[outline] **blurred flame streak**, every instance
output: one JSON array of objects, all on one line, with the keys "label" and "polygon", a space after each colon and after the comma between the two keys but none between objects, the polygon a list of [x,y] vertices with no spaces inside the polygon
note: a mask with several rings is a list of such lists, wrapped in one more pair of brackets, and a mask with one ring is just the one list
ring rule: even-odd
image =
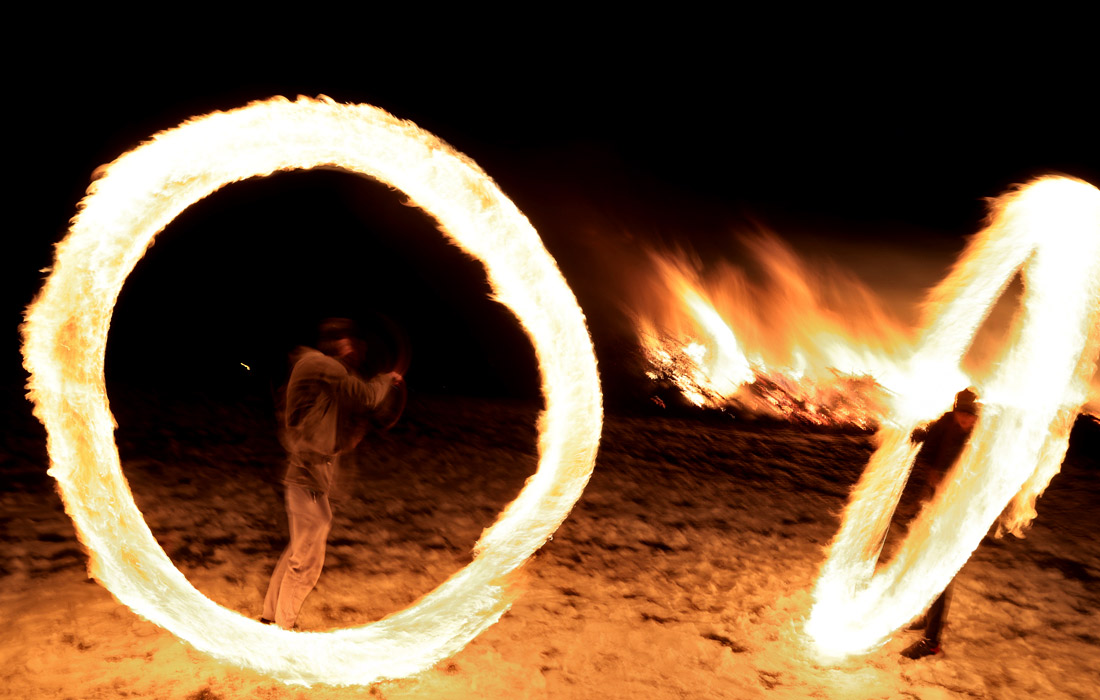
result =
[{"label": "blurred flame streak", "polygon": [[[211,655],[291,683],[361,684],[414,674],[453,654],[501,616],[510,605],[509,575],[548,539],[575,503],[591,474],[602,424],[601,395],[592,345],[578,304],[528,220],[475,163],[414,125],[367,105],[339,105],[328,99],[272,99],[232,111],[207,115],[160,134],[112,163],[90,187],[68,236],[58,245],[55,268],[25,317],[23,351],[35,413],[47,428],[51,469],[79,535],[89,552],[91,573],[127,606]],[[105,345],[113,307],[123,283],[155,235],[187,207],[226,184],[279,171],[330,165],[374,178],[400,190],[437,219],[454,242],[483,262],[497,299],[512,309],[533,341],[540,363],[547,411],[540,418],[539,470],[477,543],[474,561],[412,606],[373,624],[325,633],[294,633],[258,623],[217,605],[198,592],[175,567],[152,536],[121,472],[103,376]]]},{"label": "blurred flame streak", "polygon": [[[1035,501],[1061,467],[1074,420],[1085,402],[1100,352],[1100,191],[1082,180],[1047,176],[994,200],[989,225],[971,241],[949,275],[931,292],[926,309],[923,336],[906,372],[910,386],[924,385],[924,396],[939,396],[939,408],[899,401],[878,436],[879,446],[856,487],[814,592],[815,602],[805,628],[818,654],[830,660],[872,650],[925,609],[953,578],[1000,516],[1000,527],[1020,536],[1036,515]],[[937,494],[920,512],[896,556],[876,573],[875,563],[918,448],[907,439],[913,429],[946,409],[960,384],[959,363],[989,310],[1017,270],[1024,276],[1025,292],[1007,351],[980,391],[985,407],[970,441]]]}]

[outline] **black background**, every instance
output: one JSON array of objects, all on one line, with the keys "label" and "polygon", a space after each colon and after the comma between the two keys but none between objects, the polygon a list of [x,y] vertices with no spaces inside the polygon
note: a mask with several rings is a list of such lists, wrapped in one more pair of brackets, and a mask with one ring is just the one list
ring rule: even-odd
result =
[{"label": "black background", "polygon": [[[806,255],[824,255],[852,269],[884,294],[917,303],[921,287],[934,283],[985,215],[984,199],[1038,175],[1056,171],[1100,182],[1090,81],[1080,62],[1058,73],[1042,65],[1020,69],[1026,51],[1010,44],[974,51],[979,60],[959,56],[921,43],[863,45],[831,40],[748,41],[738,36],[677,34],[677,40],[582,38],[477,44],[468,56],[458,44],[420,38],[398,43],[400,63],[375,45],[326,49],[323,37],[306,47],[231,50],[233,34],[220,35],[213,53],[208,40],[167,48],[148,35],[138,47],[59,46],[67,60],[15,70],[8,108],[14,153],[3,276],[10,377],[22,383],[16,328],[95,169],[152,135],[193,116],[277,95],[327,95],[338,101],[371,103],[436,134],[478,162],[532,221],[587,313],[609,398],[631,395],[633,339],[623,311],[645,272],[640,252],[645,246],[690,248],[706,259],[737,257],[736,233],[756,227],[771,228]],[[407,336],[412,353],[409,386],[423,391],[537,396],[537,369],[531,348],[507,310],[489,300],[481,267],[447,243],[429,218],[383,186],[349,174],[322,171],[290,173],[234,185],[195,205],[163,232],[129,279],[116,308],[108,351],[109,381],[265,390],[280,379],[287,349],[311,341],[315,321],[328,315],[385,316]]]}]

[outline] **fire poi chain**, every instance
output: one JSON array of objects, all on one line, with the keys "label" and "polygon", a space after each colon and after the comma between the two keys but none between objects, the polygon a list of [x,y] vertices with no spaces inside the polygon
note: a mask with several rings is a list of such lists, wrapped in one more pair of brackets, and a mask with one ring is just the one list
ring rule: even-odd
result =
[{"label": "fire poi chain", "polygon": [[[63,501],[90,556],[90,572],[129,608],[211,655],[289,683],[363,684],[412,675],[459,651],[505,612],[510,605],[509,576],[551,536],[575,503],[592,472],[602,424],[602,400],[592,343],[576,300],[531,224],[478,166],[429,133],[368,105],[340,105],[328,99],[274,99],[228,112],[205,115],[159,135],[117,159],[91,187],[67,236],[58,247],[54,269],[27,315],[23,349],[35,414],[47,428],[51,475],[58,481]],[[304,169],[331,165],[376,179],[400,190],[438,221],[452,241],[482,262],[496,298],[513,310],[537,349],[546,405],[539,438],[540,458],[537,472],[475,545],[476,559],[409,608],[369,625],[324,633],[288,631],[251,620],[211,602],[188,582],[152,536],[121,472],[103,375],[106,340],[114,304],[125,280],[155,236],[188,206],[230,183],[283,170]]]}]

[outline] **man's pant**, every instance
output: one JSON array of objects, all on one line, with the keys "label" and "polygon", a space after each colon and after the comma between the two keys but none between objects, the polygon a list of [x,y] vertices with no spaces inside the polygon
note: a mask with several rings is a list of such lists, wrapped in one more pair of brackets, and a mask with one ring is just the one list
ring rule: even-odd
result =
[{"label": "man's pant", "polygon": [[327,495],[295,484],[288,484],[286,488],[286,503],[290,533],[290,540],[274,571],[264,603],[263,617],[288,630],[293,627],[304,600],[319,579],[324,561],[326,543],[332,520],[332,514]]}]

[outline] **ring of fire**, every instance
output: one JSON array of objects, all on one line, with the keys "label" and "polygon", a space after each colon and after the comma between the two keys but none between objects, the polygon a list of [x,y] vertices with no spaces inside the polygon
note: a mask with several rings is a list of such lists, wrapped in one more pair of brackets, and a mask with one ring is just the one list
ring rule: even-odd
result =
[{"label": "ring of fire", "polygon": [[871,650],[922,611],[946,587],[1000,516],[1003,527],[1019,535],[1035,516],[1034,502],[1061,467],[1075,417],[1084,403],[1100,352],[1100,190],[1080,180],[1049,176],[995,200],[989,226],[972,240],[959,263],[931,294],[923,339],[908,368],[913,394],[938,393],[943,400],[968,383],[958,366],[987,312],[1018,271],[1026,284],[1009,349],[981,391],[985,405],[972,437],[935,498],[918,515],[894,559],[876,573],[876,560],[918,448],[908,440],[913,428],[935,415],[905,402],[907,392],[903,387],[891,423],[879,431],[880,444],[855,489],[814,591],[815,602],[805,628],[818,654],[830,660]]},{"label": "ring of fire", "polygon": [[[369,105],[340,105],[328,99],[273,99],[231,111],[206,115],[162,133],[112,163],[91,187],[67,236],[58,247],[53,270],[25,318],[23,350],[35,414],[46,427],[52,475],[90,557],[89,570],[125,605],[206,653],[288,683],[362,684],[414,674],[457,652],[504,613],[510,605],[509,576],[550,537],[577,500],[592,472],[602,424],[601,395],[592,343],[577,301],[530,223],[479,167],[434,136]],[[483,263],[496,298],[514,311],[536,348],[546,408],[540,420],[538,471],[477,543],[475,560],[409,608],[366,626],[323,633],[289,631],[262,624],[216,605],[193,587],[160,548],[137,508],[121,469],[104,382],[104,356],[111,315],[124,281],[155,236],[187,207],[226,184],[279,171],[331,166],[372,177],[399,190],[436,219],[453,242]]]}]

